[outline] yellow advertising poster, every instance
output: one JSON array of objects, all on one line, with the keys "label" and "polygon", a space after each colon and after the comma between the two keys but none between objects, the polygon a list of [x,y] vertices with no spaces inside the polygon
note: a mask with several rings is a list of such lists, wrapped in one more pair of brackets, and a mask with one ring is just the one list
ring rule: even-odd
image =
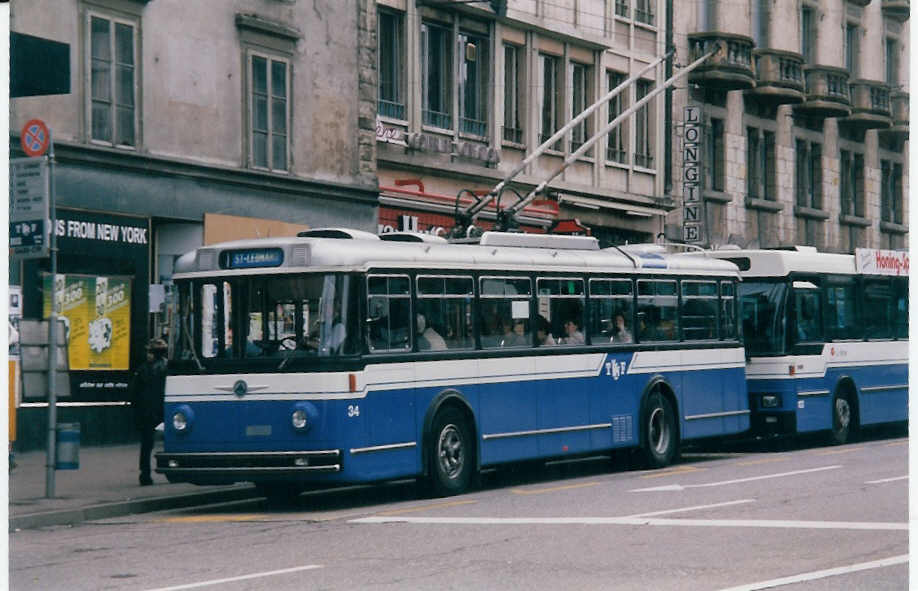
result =
[{"label": "yellow advertising poster", "polygon": [[[124,277],[114,277],[75,275],[58,275],[55,281],[54,298],[58,315],[64,319],[67,327],[68,356],[71,370],[129,370],[131,279]],[[51,301],[51,275],[46,275],[44,281],[44,318],[49,317]]]}]

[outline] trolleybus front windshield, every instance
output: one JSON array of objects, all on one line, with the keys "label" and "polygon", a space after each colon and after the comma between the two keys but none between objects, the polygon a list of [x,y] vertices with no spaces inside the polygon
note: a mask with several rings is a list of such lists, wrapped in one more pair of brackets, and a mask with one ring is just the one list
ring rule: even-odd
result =
[{"label": "trolleybus front windshield", "polygon": [[343,274],[271,275],[223,277],[179,282],[178,338],[176,340],[176,359],[194,358],[191,347],[200,359],[275,359],[282,363],[294,358],[348,355],[356,352],[358,340],[353,282],[351,277]]},{"label": "trolleybus front windshield", "polygon": [[746,355],[779,355],[785,352],[785,318],[784,314],[787,284],[779,282],[765,282],[745,281],[739,285],[741,297],[741,309]]}]

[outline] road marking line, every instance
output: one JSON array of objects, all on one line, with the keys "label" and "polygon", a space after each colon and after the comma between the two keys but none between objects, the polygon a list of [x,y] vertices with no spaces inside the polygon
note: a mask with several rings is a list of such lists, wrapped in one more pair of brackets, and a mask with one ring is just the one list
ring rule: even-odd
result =
[{"label": "road marking line", "polygon": [[657,478],[686,473],[707,470],[705,469],[686,465],[686,466],[675,468],[668,470],[643,475],[639,477],[643,479]]},{"label": "road marking line", "polygon": [[636,514],[628,516],[632,518],[656,516],[660,515],[697,510],[727,506],[755,502],[755,499],[743,499],[741,500],[731,501],[712,504],[702,505],[652,512]]},{"label": "road marking line", "polygon": [[781,462],[787,461],[788,458],[784,457],[776,457],[772,458],[766,458],[744,462],[737,463],[738,466],[748,466],[768,463]]},{"label": "road marking line", "polygon": [[473,504],[477,502],[473,500],[466,500],[464,501],[457,501],[432,504],[382,512],[378,515],[385,516],[389,516],[412,512],[421,511],[429,509],[444,508],[462,505]]},{"label": "road marking line", "polygon": [[348,523],[371,524],[396,523],[434,525],[617,525],[640,526],[715,527],[798,529],[875,530],[873,531],[908,531],[909,523],[883,522],[849,522],[786,520],[740,520],[718,519],[668,519],[633,517],[588,517],[504,518],[482,517],[409,517],[369,517],[352,520]]},{"label": "road marking line", "polygon": [[250,514],[218,514],[214,515],[181,516],[171,517],[166,517],[155,520],[161,523],[212,523],[225,522],[248,521],[259,519],[264,515]]},{"label": "road marking line", "polygon": [[837,450],[824,451],[818,452],[814,455],[824,456],[829,455],[835,455],[849,453],[856,451],[860,451],[861,447],[852,447],[854,448],[849,448]]},{"label": "road marking line", "polygon": [[884,559],[841,567],[810,572],[792,576],[728,588],[720,591],[754,591],[835,576],[871,569],[881,568],[908,563],[909,555],[900,555]]},{"label": "road marking line", "polygon": [[322,565],[307,565],[303,566],[251,574],[200,582],[167,587],[157,588],[148,591],[175,591],[222,584],[225,583],[290,573],[302,571],[322,568]]},{"label": "road marking line", "polygon": [[681,491],[690,488],[697,488],[710,487],[741,483],[774,478],[817,472],[841,468],[841,465],[834,465],[817,468],[802,470],[744,478],[718,482],[697,484],[682,485],[676,484],[648,488],[636,489],[631,490],[630,492],[651,492],[674,491]]},{"label": "road marking line", "polygon": [[600,484],[602,482],[590,482],[586,483],[576,484],[548,488],[544,488],[532,490],[522,489],[510,489],[514,494],[523,495],[529,495],[561,491],[588,487]]},{"label": "road marking line", "polygon": [[865,484],[879,484],[908,479],[909,478],[908,474],[903,476],[895,477],[870,481],[866,481]]}]

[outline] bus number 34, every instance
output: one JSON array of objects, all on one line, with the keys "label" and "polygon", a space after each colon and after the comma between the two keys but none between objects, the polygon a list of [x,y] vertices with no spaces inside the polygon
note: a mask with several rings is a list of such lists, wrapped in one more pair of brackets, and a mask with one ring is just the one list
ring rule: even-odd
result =
[{"label": "bus number 34", "polygon": [[613,360],[605,363],[606,375],[613,377],[614,380],[617,380],[626,373],[627,367],[627,362],[623,361],[617,361]]},{"label": "bus number 34", "polygon": [[359,405],[348,405],[347,410],[347,415],[349,418],[358,417],[360,413]]}]

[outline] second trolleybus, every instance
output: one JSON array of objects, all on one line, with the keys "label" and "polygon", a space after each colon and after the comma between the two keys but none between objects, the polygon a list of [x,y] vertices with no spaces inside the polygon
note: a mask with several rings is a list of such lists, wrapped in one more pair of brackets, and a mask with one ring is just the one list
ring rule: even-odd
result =
[{"label": "second trolleybus", "polygon": [[439,496],[463,492],[482,468],[522,460],[562,458],[626,448],[640,449],[651,467],[664,467],[674,460],[681,441],[742,433],[750,426],[743,349],[738,330],[738,271],[731,262],[665,252],[653,247],[600,249],[595,238],[485,232],[478,244],[454,244],[430,237],[391,235],[389,240],[358,231],[328,229],[305,232],[296,237],[231,242],[199,248],[178,260],[174,279],[178,294],[172,356],[166,390],[164,451],[156,455],[157,470],[171,481],[204,484],[254,482],[270,497],[286,497],[309,485],[416,477]]}]

